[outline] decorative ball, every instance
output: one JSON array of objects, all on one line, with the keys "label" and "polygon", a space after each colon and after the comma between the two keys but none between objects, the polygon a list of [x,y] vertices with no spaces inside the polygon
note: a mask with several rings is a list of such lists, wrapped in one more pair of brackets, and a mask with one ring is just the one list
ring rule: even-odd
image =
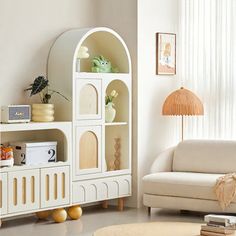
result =
[{"label": "decorative ball", "polygon": [[50,216],[51,212],[52,211],[42,211],[40,212],[36,212],[36,216],[41,220],[45,220]]},{"label": "decorative ball", "polygon": [[57,209],[53,210],[52,216],[54,221],[57,223],[61,223],[65,221],[67,218],[67,213],[65,209],[61,208],[59,209]]},{"label": "decorative ball", "polygon": [[82,208],[79,206],[71,206],[73,207],[69,207],[68,212],[69,217],[73,220],[78,220],[82,215]]}]

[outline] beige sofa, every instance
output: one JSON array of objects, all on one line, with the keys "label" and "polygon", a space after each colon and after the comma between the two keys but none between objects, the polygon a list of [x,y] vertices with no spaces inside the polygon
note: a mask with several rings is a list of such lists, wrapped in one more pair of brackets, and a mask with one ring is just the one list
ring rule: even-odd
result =
[{"label": "beige sofa", "polygon": [[[217,178],[227,173],[236,172],[236,141],[223,141],[189,140],[180,143],[175,147],[167,150],[159,155],[153,164],[151,169],[151,173],[143,178],[144,191],[143,200],[144,205],[147,206],[150,212],[151,208],[164,208],[185,210],[209,212],[222,212],[214,192],[214,188]],[[236,198],[224,212],[232,213],[236,213]]]}]

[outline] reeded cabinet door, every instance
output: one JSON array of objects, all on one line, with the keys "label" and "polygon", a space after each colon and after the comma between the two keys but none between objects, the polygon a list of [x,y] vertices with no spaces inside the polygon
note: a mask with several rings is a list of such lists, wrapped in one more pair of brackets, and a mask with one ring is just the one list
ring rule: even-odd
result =
[{"label": "reeded cabinet door", "polygon": [[69,166],[62,166],[64,167],[49,168],[45,168],[41,169],[41,208],[51,207],[56,206],[69,204],[70,202],[70,170]]},{"label": "reeded cabinet door", "polygon": [[7,213],[7,174],[5,173],[0,173],[0,215],[3,215]]},{"label": "reeded cabinet door", "polygon": [[39,191],[40,187],[39,184],[40,180],[39,175],[39,169],[35,169],[33,170],[19,171],[13,172],[9,172],[8,175],[8,207],[9,213],[21,212],[29,210],[32,210],[39,209],[40,205],[39,200]]},{"label": "reeded cabinet door", "polygon": [[76,149],[75,168],[75,172],[76,176],[84,174],[96,173],[101,172],[101,138],[102,134],[101,133],[102,127],[100,126],[88,126],[84,127],[77,127],[76,130],[76,144],[75,142]]},{"label": "reeded cabinet door", "polygon": [[75,106],[76,116],[76,120],[80,120],[89,119],[93,120],[96,119],[101,119],[102,117],[101,107],[102,103],[101,96],[102,95],[101,91],[102,87],[100,79],[77,79],[76,82],[76,101]]}]

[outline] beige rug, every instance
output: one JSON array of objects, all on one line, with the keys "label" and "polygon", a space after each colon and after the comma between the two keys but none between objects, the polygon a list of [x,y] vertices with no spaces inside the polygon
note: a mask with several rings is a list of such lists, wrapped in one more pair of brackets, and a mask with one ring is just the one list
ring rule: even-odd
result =
[{"label": "beige rug", "polygon": [[201,224],[197,223],[193,223],[173,222],[154,222],[150,223],[144,223],[117,225],[107,227],[97,230],[94,234],[94,236],[196,236],[200,235],[200,228]]}]

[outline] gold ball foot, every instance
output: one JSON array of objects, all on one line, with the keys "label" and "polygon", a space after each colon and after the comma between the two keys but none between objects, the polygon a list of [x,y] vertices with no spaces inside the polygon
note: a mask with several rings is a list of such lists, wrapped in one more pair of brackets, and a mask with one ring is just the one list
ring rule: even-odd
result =
[{"label": "gold ball foot", "polygon": [[40,211],[42,212],[37,212],[35,213],[38,218],[38,219],[43,220],[45,220],[50,216],[51,212],[52,211]]},{"label": "gold ball foot", "polygon": [[53,210],[52,216],[53,220],[57,223],[61,223],[65,221],[66,221],[67,217],[67,213],[65,209],[61,208],[59,209],[57,209]]},{"label": "gold ball foot", "polygon": [[73,206],[68,208],[68,213],[69,217],[73,220],[78,220],[82,215],[82,209],[79,205],[77,206]]}]

